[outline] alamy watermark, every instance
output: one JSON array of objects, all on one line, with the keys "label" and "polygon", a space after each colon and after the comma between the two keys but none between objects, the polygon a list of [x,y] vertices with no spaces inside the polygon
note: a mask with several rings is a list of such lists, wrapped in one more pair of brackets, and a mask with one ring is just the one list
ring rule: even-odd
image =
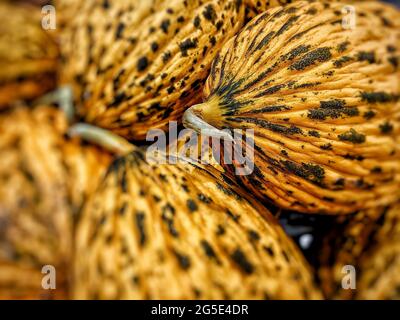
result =
[{"label": "alamy watermark", "polygon": [[350,5],[347,5],[342,8],[341,12],[343,16],[342,21],[342,28],[346,30],[354,30],[356,27],[356,9],[354,6]]},{"label": "alamy watermark", "polygon": [[42,15],[42,21],[41,19],[42,28],[45,30],[54,30],[57,28],[56,17],[56,10],[54,6],[52,5],[45,5],[47,6],[43,6],[41,11]]},{"label": "alamy watermark", "polygon": [[348,290],[352,290],[356,289],[356,270],[354,266],[352,265],[344,265],[341,271],[344,275],[342,279],[342,283],[341,284],[343,289]]},{"label": "alamy watermark", "polygon": [[41,284],[43,289],[48,290],[55,290],[56,288],[56,269],[54,266],[50,265],[46,265],[42,267],[41,273],[44,274]]}]

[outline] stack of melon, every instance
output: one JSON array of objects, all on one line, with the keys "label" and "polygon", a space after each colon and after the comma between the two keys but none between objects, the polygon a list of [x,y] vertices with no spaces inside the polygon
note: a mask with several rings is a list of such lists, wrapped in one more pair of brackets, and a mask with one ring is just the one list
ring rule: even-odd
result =
[{"label": "stack of melon", "polygon": [[[187,0],[59,0],[54,3],[57,14],[57,30],[43,30],[39,8],[23,2],[0,4],[0,17],[11,22],[2,28],[0,41],[0,181],[0,298],[132,299],[395,299],[399,296],[400,246],[400,10],[379,1],[352,1],[351,6],[337,1],[298,1],[283,6],[282,1]],[[55,267],[55,289],[43,286],[46,266]],[[303,218],[302,226],[294,227],[286,222],[294,214]],[[323,230],[316,227],[318,218],[329,222]],[[343,270],[357,270],[355,275],[343,274]],[[243,174],[243,163],[251,166]]]}]

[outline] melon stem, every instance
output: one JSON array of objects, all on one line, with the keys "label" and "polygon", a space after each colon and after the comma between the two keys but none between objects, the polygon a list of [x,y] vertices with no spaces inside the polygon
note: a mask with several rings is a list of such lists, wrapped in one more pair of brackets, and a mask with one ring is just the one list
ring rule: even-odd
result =
[{"label": "melon stem", "polygon": [[57,103],[60,107],[60,108],[64,113],[69,123],[72,123],[75,117],[75,112],[73,102],[73,94],[71,86],[66,85],[60,87],[55,90],[44,95],[38,99],[34,103],[35,105],[44,104],[52,104]]},{"label": "melon stem", "polygon": [[127,141],[127,140],[115,134],[108,130],[103,129],[89,124],[83,123],[78,123],[69,128],[68,133],[69,137],[79,137],[87,142],[92,143],[101,147],[112,153],[122,156],[128,154],[134,150],[135,146]]},{"label": "melon stem", "polygon": [[183,116],[183,124],[186,128],[191,129],[195,131],[199,134],[203,136],[212,137],[223,139],[234,142],[234,140],[230,133],[221,130],[216,128],[205,121],[198,115],[202,113],[200,111],[204,104],[199,104],[193,106],[186,110]]}]

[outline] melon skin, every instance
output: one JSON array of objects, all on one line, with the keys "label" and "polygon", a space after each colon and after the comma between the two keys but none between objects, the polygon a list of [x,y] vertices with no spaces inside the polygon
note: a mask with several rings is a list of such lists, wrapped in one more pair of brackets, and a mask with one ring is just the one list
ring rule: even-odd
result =
[{"label": "melon skin", "polygon": [[28,101],[34,100],[43,94],[54,89],[57,83],[57,71],[59,55],[59,50],[56,40],[56,31],[52,30],[44,30],[41,25],[42,16],[39,8],[24,4],[9,3],[2,1],[0,4],[0,18],[2,22],[0,29],[0,110],[11,107],[17,100]]},{"label": "melon skin", "polygon": [[73,86],[78,113],[87,122],[112,131],[129,139],[144,140],[149,129],[166,129],[169,121],[180,120],[185,109],[194,103],[201,102],[201,91],[209,72],[212,61],[224,42],[240,30],[244,23],[245,7],[242,1],[230,0],[185,1],[181,0],[167,1],[163,0],[141,1],[133,0],[104,2],[92,0],[66,5],[72,1],[59,1],[61,25],[61,49],[64,63],[61,74],[61,83]]},{"label": "melon skin", "polygon": [[204,166],[182,158],[177,159],[177,164],[159,164],[141,150],[137,150],[117,160],[110,166],[108,173],[96,192],[87,202],[77,228],[74,288],[74,297],[78,299],[301,299],[319,299],[321,295],[314,285],[310,269],[298,249],[286,235],[268,210],[250,199],[228,178],[210,166]]},{"label": "melon skin", "polygon": [[[87,145],[77,138],[67,138],[68,122],[62,111],[52,106],[44,106],[33,107],[16,107],[0,114],[0,120],[0,282],[0,297],[29,297],[33,299],[66,297],[72,270],[74,224],[87,197],[94,191],[112,159],[111,155],[95,147]],[[56,267],[57,290],[47,295],[41,286],[42,268],[47,265]]]},{"label": "melon skin", "polygon": [[[229,40],[214,61],[204,92],[204,103],[193,106],[185,115],[193,115],[217,129],[254,129],[254,173],[247,176],[235,176],[235,165],[225,164],[225,169],[260,200],[274,203],[283,208],[306,213],[347,214],[360,210],[391,204],[399,198],[400,168],[399,138],[400,124],[400,72],[398,67],[400,44],[399,11],[389,5],[376,2],[354,3],[357,24],[355,29],[342,28],[342,4],[331,2],[297,2],[291,5],[271,9],[256,17],[245,26],[237,36]],[[189,127],[196,128],[196,124],[186,123]],[[196,130],[201,131],[201,124]]]},{"label": "melon skin", "polygon": [[[399,258],[400,254],[399,242],[400,228],[400,206],[398,202],[389,206],[361,211],[354,215],[337,217],[336,227],[327,233],[319,250],[319,264],[317,271],[325,296],[330,299],[388,300],[400,299],[398,291],[399,281],[398,275],[400,270]],[[356,290],[346,290],[342,288],[343,266],[354,266],[356,271]]]}]

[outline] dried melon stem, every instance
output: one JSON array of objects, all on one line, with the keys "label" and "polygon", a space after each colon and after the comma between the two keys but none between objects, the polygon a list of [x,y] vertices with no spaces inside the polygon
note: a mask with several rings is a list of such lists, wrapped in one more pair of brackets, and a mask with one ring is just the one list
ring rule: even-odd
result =
[{"label": "dried melon stem", "polygon": [[186,128],[195,130],[199,134],[203,136],[214,137],[214,138],[225,139],[229,141],[233,141],[233,138],[230,133],[221,130],[215,127],[210,123],[203,120],[205,118],[210,119],[213,123],[213,119],[218,119],[219,113],[218,103],[218,99],[212,99],[204,103],[195,105],[186,110],[183,116],[183,124]]},{"label": "dried melon stem", "polygon": [[125,155],[131,152],[135,149],[135,146],[127,141],[127,140],[107,130],[91,125],[84,123],[78,123],[69,128],[68,135],[72,137],[79,137],[84,140],[88,142],[92,143],[101,147],[112,153],[119,155]]},{"label": "dried melon stem", "polygon": [[67,85],[59,87],[55,90],[44,95],[35,101],[35,105],[42,105],[53,104],[57,103],[66,116],[67,120],[72,123],[75,117],[75,111],[73,103],[73,94],[71,86]]}]

